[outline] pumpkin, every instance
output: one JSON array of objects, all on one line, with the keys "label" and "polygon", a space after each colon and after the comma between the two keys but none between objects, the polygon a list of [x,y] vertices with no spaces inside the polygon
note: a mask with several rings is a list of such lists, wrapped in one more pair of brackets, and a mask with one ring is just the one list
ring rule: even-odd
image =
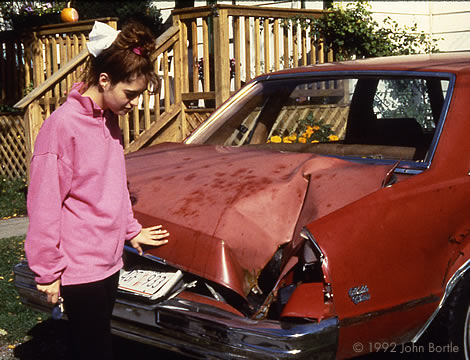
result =
[{"label": "pumpkin", "polygon": [[61,11],[61,20],[64,22],[74,22],[78,21],[79,17],[77,10],[73,8],[69,7],[65,8]]}]

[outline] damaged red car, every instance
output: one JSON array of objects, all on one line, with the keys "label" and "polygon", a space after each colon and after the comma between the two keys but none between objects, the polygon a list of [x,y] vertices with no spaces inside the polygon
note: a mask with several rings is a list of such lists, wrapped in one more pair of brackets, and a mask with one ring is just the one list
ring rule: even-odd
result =
[{"label": "damaged red car", "polygon": [[[166,246],[146,249],[143,257],[127,246],[119,293],[113,316],[114,334],[198,358],[223,359],[343,359],[383,350],[399,352],[402,344],[413,344],[429,351],[446,349],[455,358],[470,359],[470,60],[470,53],[392,57],[316,65],[263,75],[246,84],[182,143],[163,143],[127,155],[128,174],[135,215],[144,226],[162,223],[172,236]],[[17,264],[15,283],[24,303],[47,311],[47,304],[38,298],[27,263]],[[440,335],[438,341],[432,338],[434,331]]]}]

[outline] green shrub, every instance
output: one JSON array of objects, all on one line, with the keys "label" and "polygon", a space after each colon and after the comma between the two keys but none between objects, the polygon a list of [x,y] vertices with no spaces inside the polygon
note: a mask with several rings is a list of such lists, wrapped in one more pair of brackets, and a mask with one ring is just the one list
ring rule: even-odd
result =
[{"label": "green shrub", "polygon": [[314,18],[302,16],[296,16],[283,23],[284,27],[299,25],[305,29],[309,26],[310,30],[309,35],[314,38],[317,43],[324,39],[326,51],[332,49],[335,55],[336,60],[346,60],[354,58],[364,58],[384,56],[437,52],[437,40],[426,34],[417,30],[417,25],[400,27],[396,21],[389,17],[385,18],[382,27],[373,19],[370,4],[366,1],[347,2],[346,6],[339,4],[334,4],[320,18]]},{"label": "green shrub", "polygon": [[27,188],[26,179],[18,179],[12,180],[5,178],[0,178],[0,219],[26,215],[26,194]]}]

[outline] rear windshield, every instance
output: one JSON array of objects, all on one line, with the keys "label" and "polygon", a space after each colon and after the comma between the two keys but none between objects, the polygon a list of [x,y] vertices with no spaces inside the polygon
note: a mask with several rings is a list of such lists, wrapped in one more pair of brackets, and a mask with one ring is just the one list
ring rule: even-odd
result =
[{"label": "rear windshield", "polygon": [[196,132],[191,142],[229,146],[246,146],[296,152],[311,152],[343,157],[354,157],[360,159],[396,160],[425,164],[430,161],[436,134],[442,120],[450,84],[450,77],[432,75],[394,76],[389,74],[348,77],[327,77],[268,80],[257,83],[230,102],[200,130]]}]

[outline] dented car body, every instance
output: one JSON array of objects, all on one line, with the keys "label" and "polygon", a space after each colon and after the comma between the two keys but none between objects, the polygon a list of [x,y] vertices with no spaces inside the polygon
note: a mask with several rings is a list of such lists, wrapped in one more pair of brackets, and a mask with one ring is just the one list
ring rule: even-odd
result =
[{"label": "dented car body", "polygon": [[[468,101],[470,97],[470,54],[393,57],[318,65],[263,75],[252,81],[233,96],[181,144],[164,143],[127,155],[128,174],[135,215],[144,227],[162,223],[171,235],[168,245],[146,249],[144,257],[125,247],[125,269],[179,269],[184,273],[182,281],[165,299],[153,302],[136,295],[119,293],[113,316],[113,333],[198,358],[303,358],[349,358],[378,350],[375,343],[398,344],[417,341],[439,325],[440,335],[458,346],[458,356],[469,360],[470,248],[470,140],[470,119]],[[47,311],[48,305],[36,296],[32,275],[25,262],[15,267],[17,288],[24,303]]]}]

